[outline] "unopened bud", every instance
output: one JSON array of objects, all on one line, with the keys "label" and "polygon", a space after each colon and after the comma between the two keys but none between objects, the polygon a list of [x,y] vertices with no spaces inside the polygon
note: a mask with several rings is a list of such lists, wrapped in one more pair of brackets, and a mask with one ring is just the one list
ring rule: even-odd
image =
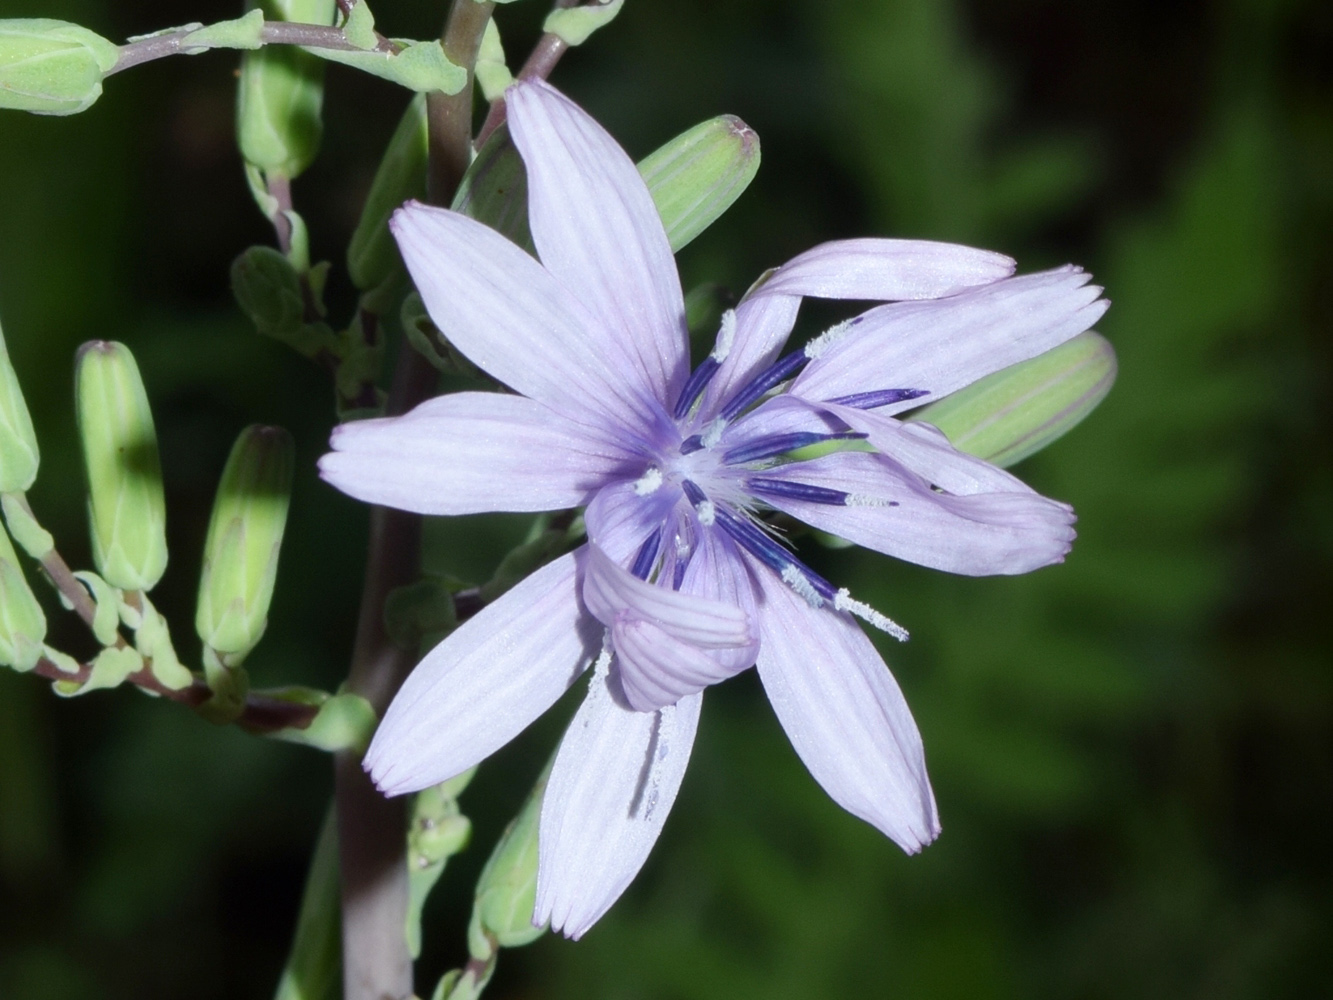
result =
[{"label": "unopened bud", "polygon": [[638,164],[639,171],[651,193],[674,251],[680,250],[708,227],[732,205],[754,178],[760,164],[760,144],[757,134],[736,116],[724,115],[699,124],[668,142]]},{"label": "unopened bud", "polygon": [[1118,366],[1112,345],[1095,331],[1087,331],[1046,353],[1002,370],[915,412],[909,419],[927,422],[939,428],[957,449],[1006,468],[1051,444],[1083,420],[1105,397],[1114,383]]},{"label": "unopened bud", "polygon": [[82,27],[65,21],[38,18],[0,20],[0,107],[51,115],[69,115],[84,111],[101,96],[103,78],[116,64],[119,53],[117,45]]},{"label": "unopened bud", "polygon": [[359,289],[372,289],[382,282],[399,266],[400,258],[388,227],[388,220],[393,211],[407,199],[425,197],[427,156],[428,152],[425,95],[417,95],[409,104],[389,142],[374,178],[357,227],[348,246],[347,257],[349,275]]},{"label": "unopened bud", "polygon": [[30,488],[36,477],[39,463],[39,451],[30,415],[6,347],[2,331],[0,331],[0,493],[23,492]]},{"label": "unopened bud", "polygon": [[550,764],[538,779],[521,811],[504,832],[487,862],[477,883],[476,897],[468,932],[469,951],[476,958],[484,960],[494,954],[494,944],[503,947],[518,947],[537,939],[546,929],[533,925],[538,861],[538,831],[542,799],[550,771]]},{"label": "unopened bud", "polygon": [[31,670],[42,654],[46,628],[44,613],[28,585],[8,534],[0,526],[0,663],[22,671]]},{"label": "unopened bud", "polygon": [[[292,46],[270,46],[243,56],[237,103],[237,130],[239,147],[246,162],[269,173],[293,179],[307,168],[317,153],[322,136],[323,63],[319,59]],[[324,25],[333,24],[336,0],[265,0],[257,5],[269,19]]]},{"label": "unopened bud", "polygon": [[275,582],[281,544],[287,519],[294,469],[294,443],[290,434],[281,428],[253,425],[243,430],[228,458],[215,500],[206,541],[196,617],[196,630],[206,646],[222,654],[234,665],[259,641],[264,631]]},{"label": "unopened bud", "polygon": [[462,179],[451,208],[486,224],[535,256],[535,249],[528,224],[526,170],[506,125],[500,124],[485,142]]},{"label": "unopened bud", "polygon": [[148,591],[157,583],[166,567],[165,507],[159,453],[151,411],[137,364],[127,346],[116,342],[94,341],[81,346],[76,365],[76,408],[88,482],[93,555],[100,573],[112,586],[129,591]]}]

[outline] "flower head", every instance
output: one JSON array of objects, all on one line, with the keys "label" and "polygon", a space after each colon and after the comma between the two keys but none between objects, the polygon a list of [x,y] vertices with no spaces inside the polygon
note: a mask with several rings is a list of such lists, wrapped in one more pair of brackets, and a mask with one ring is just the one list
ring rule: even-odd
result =
[{"label": "flower head", "polygon": [[[865,239],[822,244],[767,274],[722,321],[714,350],[691,372],[680,284],[662,224],[632,162],[598,124],[547,84],[529,81],[508,91],[510,126],[528,173],[530,226],[540,262],[487,227],[451,211],[409,203],[392,220],[400,249],[430,314],[460,350],[515,393],[459,393],[434,399],[401,417],[344,425],[320,465],[325,478],[355,498],[435,515],[586,507],[588,544],[540,569],[450,635],[419,664],[389,709],[365,760],[374,781],[390,795],[421,789],[462,772],[513,738],[595,663],[590,691],[560,745],[542,807],[536,920],[579,937],[613,904],[646,859],[681,784],[705,688],[753,665],[798,754],[835,801],[914,852],[940,831],[919,734],[895,681],[854,618],[904,638],[902,628],[803,565],[761,516],[775,509],[864,546],[934,568],[973,575],[1022,573],[1062,559],[1073,539],[1073,512],[992,466],[957,452],[937,431],[893,417],[1060,343],[1090,327],[1107,307],[1081,270],[1071,268],[1014,278],[1012,261],[998,254],[940,243]],[[781,352],[804,296],[885,302],[788,354]]]}]

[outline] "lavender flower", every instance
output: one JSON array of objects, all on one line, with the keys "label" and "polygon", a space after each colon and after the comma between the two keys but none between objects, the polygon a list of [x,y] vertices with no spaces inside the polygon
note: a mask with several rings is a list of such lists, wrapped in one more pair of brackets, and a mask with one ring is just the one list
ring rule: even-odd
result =
[{"label": "lavender flower", "polygon": [[[390,707],[365,759],[370,775],[388,795],[420,790],[465,770],[513,738],[595,663],[590,690],[560,745],[542,807],[536,920],[578,938],[609,908],[644,863],[677,793],[695,736],[703,689],[755,664],[777,715],[812,774],[838,803],[914,853],[940,832],[919,733],[895,680],[852,616],[903,639],[903,629],[803,565],[760,515],[773,508],[864,546],[934,568],[971,575],[1023,573],[1062,559],[1073,539],[1071,508],[1038,495],[1006,472],[955,451],[932,427],[895,420],[895,415],[1051,348],[1090,327],[1107,306],[1076,267],[1014,278],[1012,261],[998,254],[939,243],[867,239],[822,244],[771,272],[723,319],[713,352],[691,373],[681,290],[664,229],[633,163],[600,126],[550,86],[530,81],[508,91],[510,127],[529,174],[530,224],[540,263],[487,227],[450,211],[409,203],[391,223],[403,256],[433,319],[474,363],[516,391],[512,394],[468,392],[435,398],[403,416],[339,427],[320,466],[325,479],[355,498],[428,514],[552,510],[586,505],[588,544],[540,569],[454,632],[422,660]],[[781,357],[803,296],[885,302]]]}]

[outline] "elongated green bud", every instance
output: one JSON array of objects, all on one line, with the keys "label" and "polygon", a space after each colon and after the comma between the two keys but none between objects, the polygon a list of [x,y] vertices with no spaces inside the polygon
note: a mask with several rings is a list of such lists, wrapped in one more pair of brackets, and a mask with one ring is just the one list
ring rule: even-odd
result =
[{"label": "elongated green bud", "polygon": [[[238,143],[246,163],[272,174],[292,179],[304,171],[315,158],[322,136],[323,61],[292,46],[270,46],[243,56],[238,93],[237,114]],[[247,6],[261,8],[268,19],[328,25],[333,24],[336,0],[264,0]]]},{"label": "elongated green bud", "polygon": [[196,630],[205,645],[220,653],[234,666],[259,641],[265,629],[277,571],[279,553],[287,519],[294,468],[294,443],[290,434],[281,428],[253,425],[242,431],[227,461],[216,496],[206,542],[196,616]]},{"label": "elongated green bud", "polygon": [[8,534],[0,526],[0,663],[24,672],[33,668],[42,653],[42,645],[47,630],[44,613],[28,585]]},{"label": "elongated green bud", "polygon": [[1114,383],[1118,367],[1112,345],[1095,331],[1087,331],[1051,351],[993,374],[914,413],[909,419],[931,423],[940,429],[958,449],[1003,467],[1010,466],[1057,440],[1084,419],[1105,397]]},{"label": "elongated green bud", "polygon": [[25,492],[35,480],[39,464],[39,451],[31,418],[16,374],[11,363],[3,335],[0,330],[0,493]]},{"label": "elongated green bud", "polygon": [[375,175],[358,224],[349,244],[347,253],[348,271],[356,287],[366,290],[379,286],[399,265],[400,258],[388,227],[389,216],[397,207],[410,198],[425,196],[428,147],[425,95],[417,95],[409,104],[392,137]]},{"label": "elongated green bud", "polygon": [[502,835],[477,882],[476,897],[468,933],[469,951],[476,958],[484,960],[492,955],[495,947],[517,947],[535,941],[546,929],[532,924],[535,902],[538,854],[538,831],[542,798],[550,771],[549,763],[536,783],[522,809]]},{"label": "elongated green bud", "polygon": [[729,208],[753,180],[760,163],[760,144],[757,134],[736,116],[723,115],[695,126],[665,144],[638,164],[639,171],[648,186],[666,228],[672,248],[677,251],[693,240]]},{"label": "elongated green bud", "polygon": [[421,945],[421,914],[428,895],[442,874],[448,859],[465,848],[471,835],[471,822],[460,810],[457,798],[465,789],[475,773],[474,768],[445,782],[422,791],[416,796],[408,836],[409,901],[405,929],[409,951],[414,958],[419,956]]},{"label": "elongated green bud", "polygon": [[0,107],[51,115],[70,115],[84,111],[101,96],[103,77],[117,64],[118,48],[113,43],[78,25],[58,20],[37,18],[0,20]]},{"label": "elongated green bud", "polygon": [[157,583],[166,567],[165,509],[159,453],[152,415],[137,364],[127,346],[116,342],[94,341],[80,347],[76,367],[76,408],[88,482],[93,555],[101,576],[121,590],[148,591]]}]

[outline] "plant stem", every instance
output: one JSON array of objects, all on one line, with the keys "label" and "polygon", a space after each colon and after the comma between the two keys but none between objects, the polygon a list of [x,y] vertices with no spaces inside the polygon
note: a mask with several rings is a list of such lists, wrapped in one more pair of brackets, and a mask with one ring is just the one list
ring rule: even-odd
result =
[{"label": "plant stem", "polygon": [[[335,756],[335,787],[341,872],[344,1000],[402,1000],[413,993],[412,966],[405,930],[408,899],[407,816],[403,800],[387,800],[373,787],[356,754],[346,751]],[[368,699],[381,716],[416,659],[392,642],[384,625],[384,601],[394,588],[415,582],[420,573],[421,521],[418,515],[377,507],[371,510],[370,546],[357,635],[347,689]],[[429,194],[433,203],[449,205],[469,162],[471,142],[472,70],[493,3],[474,0],[454,0],[442,41],[447,58],[468,70],[468,84],[456,95],[428,95],[430,150]],[[400,349],[386,414],[401,414],[426,398],[435,386],[436,374],[424,357],[404,343]]]},{"label": "plant stem", "polygon": [[[360,51],[359,47],[348,41],[342,29],[334,26],[278,21],[265,21],[260,38],[266,44],[281,44],[350,51]],[[185,39],[196,31],[198,27],[184,27],[167,33],[144,37],[121,46],[118,61],[106,75],[111,75],[144,63],[179,54],[194,54],[197,48],[183,46]],[[398,52],[401,47],[382,36],[378,36],[377,51]]]}]

